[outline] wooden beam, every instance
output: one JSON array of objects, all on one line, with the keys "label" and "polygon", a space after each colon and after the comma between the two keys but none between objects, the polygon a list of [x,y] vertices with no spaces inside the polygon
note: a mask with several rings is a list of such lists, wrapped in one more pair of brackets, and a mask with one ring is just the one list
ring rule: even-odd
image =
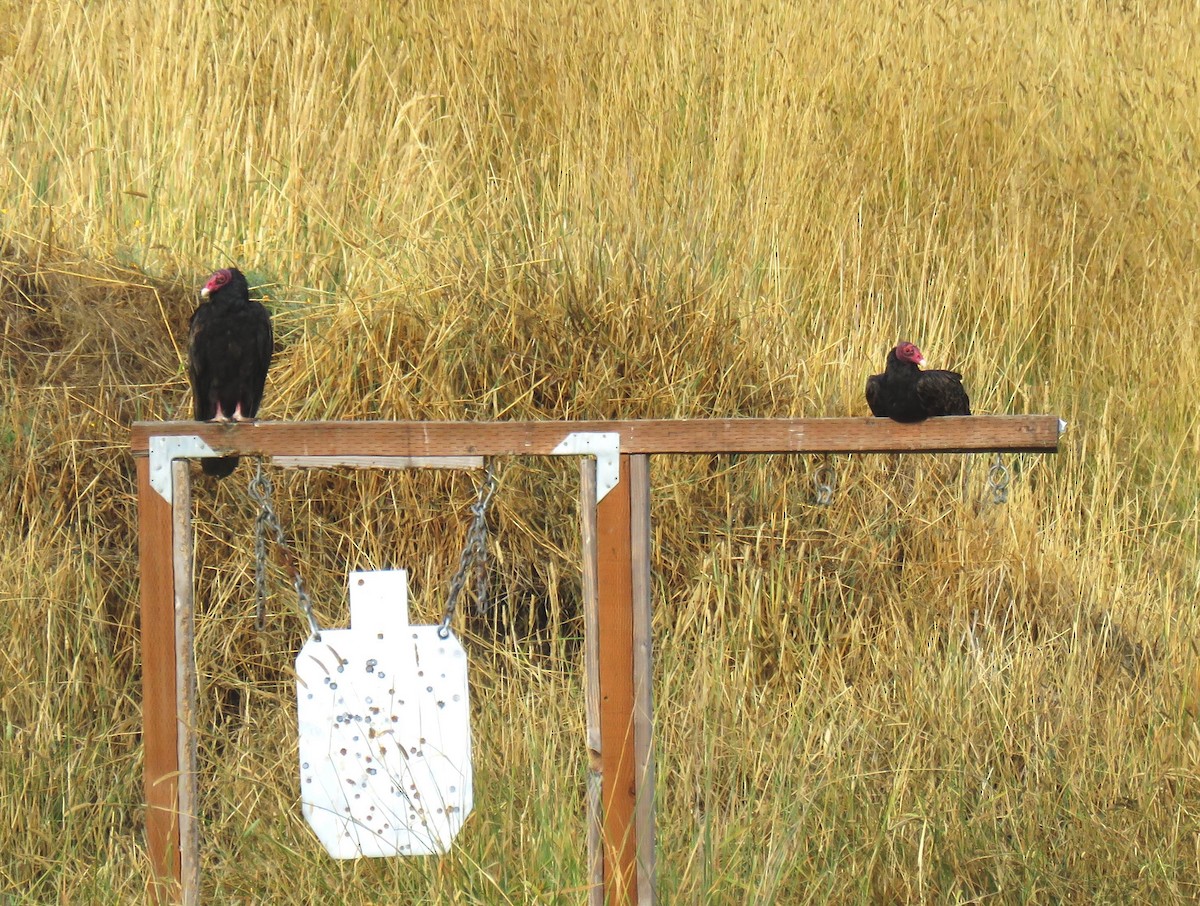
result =
[{"label": "wooden beam", "polygon": [[145,818],[147,845],[155,882],[150,898],[159,903],[177,902],[180,890],[180,843],[178,815],[179,754],[176,718],[176,638],[172,508],[150,485],[148,458],[137,459],[141,606],[140,635],[142,652],[144,777],[147,807]]},{"label": "wooden beam", "polygon": [[271,459],[271,464],[281,468],[321,468],[342,467],[356,469],[433,469],[478,470],[484,467],[483,456],[394,457],[342,455],[344,456],[276,456]]},{"label": "wooden beam", "polygon": [[396,457],[477,455],[549,455],[569,432],[620,432],[621,453],[723,453],[1044,452],[1057,452],[1061,423],[1057,416],[1026,416],[981,416],[936,418],[912,425],[877,418],[713,419],[603,421],[471,422],[268,422],[253,423],[139,422],[132,427],[131,446],[134,455],[146,455],[150,436],[196,435],[221,452],[275,456]]}]

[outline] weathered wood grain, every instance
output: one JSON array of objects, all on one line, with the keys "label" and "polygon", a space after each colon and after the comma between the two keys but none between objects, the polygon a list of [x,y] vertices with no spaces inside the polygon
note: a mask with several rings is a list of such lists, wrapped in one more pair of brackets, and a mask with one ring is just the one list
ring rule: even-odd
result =
[{"label": "weathered wood grain", "polygon": [[140,631],[143,683],[143,734],[146,811],[145,821],[148,852],[157,882],[151,896],[155,902],[178,902],[180,891],[180,843],[178,815],[179,752],[177,730],[175,585],[172,507],[151,488],[149,477],[149,460],[137,460],[141,609]]},{"label": "weathered wood grain", "polygon": [[201,422],[137,422],[131,430],[131,452],[145,456],[150,436],[196,435],[221,452],[278,456],[390,457],[524,455],[548,455],[571,432],[619,432],[621,454],[714,453],[1030,452],[1057,452],[1061,422],[1056,415],[1024,416],[980,416],[937,418],[910,425],[878,418],[711,419],[604,421],[448,422],[274,422],[217,424]]}]

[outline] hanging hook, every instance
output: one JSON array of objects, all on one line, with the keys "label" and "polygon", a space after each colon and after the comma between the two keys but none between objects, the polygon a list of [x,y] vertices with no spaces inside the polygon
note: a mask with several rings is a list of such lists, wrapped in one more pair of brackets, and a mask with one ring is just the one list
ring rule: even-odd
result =
[{"label": "hanging hook", "polygon": [[1009,494],[1010,474],[1008,467],[1004,464],[1001,454],[997,453],[988,471],[988,486],[991,492],[993,505],[1001,505],[1007,503]]},{"label": "hanging hook", "polygon": [[832,505],[836,484],[836,472],[832,457],[826,453],[813,475],[815,504],[819,506],[828,506]]}]

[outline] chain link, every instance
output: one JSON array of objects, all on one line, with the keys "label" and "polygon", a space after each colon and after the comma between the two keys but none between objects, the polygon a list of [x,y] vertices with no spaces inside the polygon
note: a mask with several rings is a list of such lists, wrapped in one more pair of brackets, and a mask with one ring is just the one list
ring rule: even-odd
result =
[{"label": "chain link", "polygon": [[1001,455],[997,453],[988,471],[988,487],[991,492],[993,505],[1004,505],[1008,500],[1009,493],[1010,473],[1008,468],[1004,463]]},{"label": "chain link", "polygon": [[458,602],[470,574],[474,570],[475,578],[476,610],[480,614],[487,610],[488,588],[487,511],[497,486],[492,464],[490,459],[487,464],[484,479],[479,489],[477,500],[470,507],[473,518],[460,559],[458,568],[452,577],[443,616],[438,629],[438,638],[447,639],[451,633],[450,624],[458,606]]},{"label": "chain link", "polygon": [[[261,630],[265,625],[265,609],[267,594],[267,534],[273,535],[280,558],[292,581],[300,608],[307,620],[313,638],[319,640],[320,630],[313,611],[312,601],[272,502],[273,488],[259,459],[257,470],[248,487],[249,496],[259,507],[255,525],[256,593],[256,627]],[[473,518],[457,570],[452,578],[443,617],[439,625],[438,636],[444,639],[450,635],[450,625],[463,590],[471,573],[475,574],[476,607],[481,613],[487,609],[488,589],[487,512],[498,484],[490,461],[476,501],[470,508]]]},{"label": "chain link", "polygon": [[309,625],[311,635],[315,640],[320,640],[320,629],[314,614],[312,602],[272,502],[273,488],[263,468],[263,461],[258,459],[256,475],[250,480],[248,491],[250,497],[259,507],[255,528],[256,533],[255,542],[256,570],[255,580],[256,594],[256,627],[261,631],[265,626],[267,556],[266,551],[268,530],[273,534],[280,560],[289,574],[297,596],[299,606]]},{"label": "chain link", "polygon": [[836,487],[836,471],[831,457],[825,455],[814,473],[813,479],[815,495],[815,504],[819,506],[828,506],[832,504]]}]

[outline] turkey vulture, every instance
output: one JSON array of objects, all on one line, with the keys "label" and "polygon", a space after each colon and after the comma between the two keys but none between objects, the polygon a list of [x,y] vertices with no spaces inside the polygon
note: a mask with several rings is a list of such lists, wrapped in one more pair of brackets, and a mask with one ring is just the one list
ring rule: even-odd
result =
[{"label": "turkey vulture", "polygon": [[[217,270],[200,291],[202,301],[190,318],[188,354],[190,380],[194,401],[194,419],[201,421],[251,421],[258,411],[273,350],[273,335],[269,313],[262,304],[250,298],[246,278],[237,268]],[[220,478],[231,474],[238,462],[238,456],[202,459],[203,472]]]},{"label": "turkey vulture", "polygon": [[888,417],[901,422],[914,422],[937,416],[970,415],[969,402],[960,374],[946,370],[920,370],[926,361],[919,349],[911,342],[900,342],[887,356],[885,372],[868,377],[866,388],[866,398],[872,412],[876,417]]}]

